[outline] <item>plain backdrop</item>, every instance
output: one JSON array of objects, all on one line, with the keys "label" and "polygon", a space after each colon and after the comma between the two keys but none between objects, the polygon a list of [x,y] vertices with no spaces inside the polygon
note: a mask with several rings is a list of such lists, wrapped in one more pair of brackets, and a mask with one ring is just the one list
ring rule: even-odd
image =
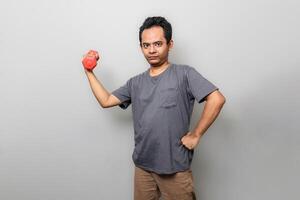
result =
[{"label": "plain backdrop", "polygon": [[[300,113],[299,92],[300,36],[300,3],[296,0],[226,0],[174,1],[168,0],[134,1],[32,0],[23,1],[12,0],[0,2],[0,200],[93,200],[98,199],[121,200],[133,200],[133,174],[134,166],[131,157],[134,145],[131,106],[125,111],[118,107],[102,109],[93,95],[81,64],[82,55],[90,49],[99,51],[101,58],[100,62],[94,73],[107,89],[111,91],[121,86],[131,77],[144,71],[149,67],[139,48],[138,37],[138,29],[147,16],[164,16],[173,26],[174,49],[170,53],[170,62],[193,66],[205,77],[220,88],[227,101],[217,119],[204,135],[195,151],[192,167],[197,197],[202,200],[266,200],[299,199],[300,137],[299,122],[296,121]],[[200,117],[204,104],[195,103],[191,126],[192,129]]]}]

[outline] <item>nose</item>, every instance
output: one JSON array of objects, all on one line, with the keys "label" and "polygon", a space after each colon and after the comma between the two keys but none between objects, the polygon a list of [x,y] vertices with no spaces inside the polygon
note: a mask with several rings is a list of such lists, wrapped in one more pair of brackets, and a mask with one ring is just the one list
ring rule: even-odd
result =
[{"label": "nose", "polygon": [[155,49],[154,45],[150,45],[149,53],[156,53],[156,47]]}]

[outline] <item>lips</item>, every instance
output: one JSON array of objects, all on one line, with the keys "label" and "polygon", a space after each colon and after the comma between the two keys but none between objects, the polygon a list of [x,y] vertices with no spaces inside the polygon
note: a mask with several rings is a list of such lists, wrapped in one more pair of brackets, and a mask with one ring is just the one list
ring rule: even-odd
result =
[{"label": "lips", "polygon": [[151,60],[156,59],[159,57],[157,56],[153,56],[151,57],[147,57]]}]

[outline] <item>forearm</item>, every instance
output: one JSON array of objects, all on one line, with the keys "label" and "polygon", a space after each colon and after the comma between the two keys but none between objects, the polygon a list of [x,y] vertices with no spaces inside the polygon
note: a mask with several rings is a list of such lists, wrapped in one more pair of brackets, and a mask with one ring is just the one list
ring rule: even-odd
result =
[{"label": "forearm", "polygon": [[225,102],[223,101],[216,101],[212,100],[210,101],[206,101],[202,114],[196,126],[193,131],[195,135],[201,137],[207,130],[215,120],[219,114]]},{"label": "forearm", "polygon": [[105,107],[105,103],[107,100],[110,94],[104,87],[102,84],[96,77],[92,71],[85,70],[85,72],[87,76],[91,89],[94,95],[99,103],[102,107]]}]

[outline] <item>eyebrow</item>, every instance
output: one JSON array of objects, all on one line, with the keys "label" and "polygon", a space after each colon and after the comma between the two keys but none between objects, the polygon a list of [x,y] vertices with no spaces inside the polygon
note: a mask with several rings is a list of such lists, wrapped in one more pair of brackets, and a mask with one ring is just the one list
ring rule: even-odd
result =
[{"label": "eyebrow", "polygon": [[[162,43],[164,41],[156,41],[152,43],[152,44],[160,42]],[[144,42],[141,44],[149,44],[151,43]]]}]

